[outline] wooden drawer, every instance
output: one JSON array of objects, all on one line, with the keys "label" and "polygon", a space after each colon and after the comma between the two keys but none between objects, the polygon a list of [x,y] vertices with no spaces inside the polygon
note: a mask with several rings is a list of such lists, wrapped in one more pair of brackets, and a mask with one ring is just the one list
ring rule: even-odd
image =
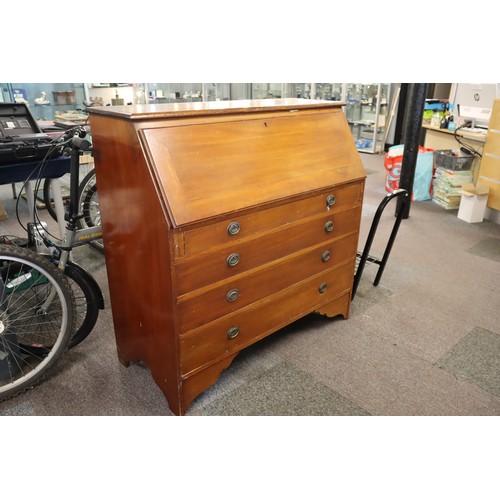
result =
[{"label": "wooden drawer", "polygon": [[[290,203],[240,216],[236,215],[216,223],[185,231],[184,233],[177,233],[176,238],[177,248],[176,257],[194,256],[200,253],[212,250],[216,246],[231,244],[248,237],[271,230],[283,225],[295,222],[301,219],[324,213],[333,213],[353,207],[361,203],[363,185],[359,182],[340,186],[336,186],[320,194]],[[334,205],[328,205],[327,200],[331,194],[335,197]],[[236,234],[229,234],[236,231]]]},{"label": "wooden drawer", "polygon": [[[297,284],[236,312],[186,334],[180,336],[180,353],[182,374],[186,375],[220,360],[242,349],[304,315],[335,299],[351,288],[354,276],[354,258],[339,268],[328,271]],[[323,284],[327,285],[326,291],[321,292],[320,288]],[[239,332],[232,338],[236,332],[235,327]]]},{"label": "wooden drawer", "polygon": [[256,270],[240,274],[236,277],[222,283],[181,296],[178,300],[179,332],[186,332],[246,306],[267,296],[273,294],[305,279],[337,266],[350,259],[356,254],[358,241],[358,233],[353,233],[345,237],[335,240],[331,240],[270,264],[260,267]]},{"label": "wooden drawer", "polygon": [[[248,239],[237,242],[230,246],[197,256],[176,261],[177,291],[178,296],[235,276],[304,249],[359,230],[361,211],[361,205],[356,208],[314,217],[281,227],[276,230]],[[228,263],[228,259],[238,256],[238,263],[232,267]],[[329,232],[325,230],[325,225],[333,222],[333,230]]]}]

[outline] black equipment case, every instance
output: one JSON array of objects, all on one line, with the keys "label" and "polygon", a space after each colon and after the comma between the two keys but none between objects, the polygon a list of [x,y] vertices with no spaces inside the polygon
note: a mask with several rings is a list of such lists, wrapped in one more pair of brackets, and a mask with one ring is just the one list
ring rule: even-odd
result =
[{"label": "black equipment case", "polygon": [[23,103],[6,103],[0,102],[0,165],[38,161],[47,158],[52,158],[61,154],[60,148],[54,146],[54,139],[42,131],[30,111],[27,105]]}]

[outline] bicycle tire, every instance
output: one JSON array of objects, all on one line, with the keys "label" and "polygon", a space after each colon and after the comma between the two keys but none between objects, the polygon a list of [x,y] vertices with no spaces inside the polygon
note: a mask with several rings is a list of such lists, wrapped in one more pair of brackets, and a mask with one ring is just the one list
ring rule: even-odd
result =
[{"label": "bicycle tire", "polygon": [[43,381],[51,371],[68,348],[75,326],[75,305],[73,293],[64,274],[46,259],[29,250],[10,245],[0,245],[0,402],[13,397],[34,387]]},{"label": "bicycle tire", "polygon": [[73,348],[87,338],[93,329],[97,321],[101,307],[102,300],[102,296],[97,295],[96,289],[90,282],[84,271],[70,262],[68,262],[64,269],[64,273],[72,289],[75,300],[76,312],[76,322],[75,329],[69,344],[69,349]]},{"label": "bicycle tire", "polygon": [[[95,172],[95,168],[89,171],[80,184],[79,189],[79,194],[78,205],[80,208],[83,215],[77,222],[78,228],[83,229],[101,225],[101,221]],[[101,239],[88,242],[90,245],[102,253],[104,253],[104,246],[102,238]]]}]

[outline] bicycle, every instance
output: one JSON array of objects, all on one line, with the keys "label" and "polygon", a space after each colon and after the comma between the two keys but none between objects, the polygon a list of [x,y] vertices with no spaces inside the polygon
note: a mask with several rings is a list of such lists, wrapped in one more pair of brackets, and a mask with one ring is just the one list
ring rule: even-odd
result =
[{"label": "bicycle", "polygon": [[0,245],[0,401],[10,398],[34,386],[43,380],[49,371],[66,350],[77,345],[87,337],[97,321],[99,310],[104,308],[104,299],[96,280],[80,266],[70,260],[70,252],[74,248],[102,238],[100,225],[85,229],[78,229],[78,220],[83,217],[79,210],[79,156],[85,151],[91,151],[91,144],[83,138],[88,134],[84,128],[79,127],[66,133],[63,140],[70,146],[70,198],[66,215],[67,225],[60,245],[51,239],[44,223],[40,221],[35,209],[33,223],[28,226],[28,240],[36,252],[10,245]]}]

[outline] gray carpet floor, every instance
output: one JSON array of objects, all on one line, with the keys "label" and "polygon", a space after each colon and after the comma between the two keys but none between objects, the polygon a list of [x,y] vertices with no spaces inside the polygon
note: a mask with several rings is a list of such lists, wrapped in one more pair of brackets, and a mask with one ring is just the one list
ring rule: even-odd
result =
[{"label": "gray carpet floor", "polygon": [[[447,211],[430,201],[412,203],[410,217],[404,220],[379,287],[371,285],[379,266],[373,265],[366,268],[348,320],[310,315],[263,340],[240,354],[212,387],[196,398],[188,412],[187,416],[276,415],[361,415],[384,416],[457,415],[499,416],[500,407],[500,226],[488,221],[472,224],[457,219],[457,210]],[[39,386],[13,399],[0,404],[0,415],[171,415],[163,394],[154,383],[147,367],[141,364],[123,367],[117,358],[104,257],[92,248],[86,247],[74,251],[74,259],[92,273],[102,287],[107,307],[101,313],[95,329],[83,343],[66,353],[50,377]],[[363,247],[374,213],[385,195],[383,156],[363,154],[362,159],[368,173],[362,220],[362,231],[359,248]],[[0,198],[10,217],[0,222],[0,234],[24,235],[17,222],[10,186],[0,186]],[[394,220],[394,205],[388,205],[370,254],[381,257]],[[21,202],[21,218],[28,219],[25,203]]]}]

